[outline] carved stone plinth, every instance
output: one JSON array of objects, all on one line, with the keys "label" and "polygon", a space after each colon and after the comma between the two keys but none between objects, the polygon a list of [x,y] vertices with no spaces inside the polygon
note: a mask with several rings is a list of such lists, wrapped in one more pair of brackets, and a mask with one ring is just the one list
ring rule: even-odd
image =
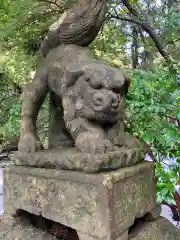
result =
[{"label": "carved stone plinth", "polygon": [[78,152],[76,148],[71,147],[71,148],[52,149],[47,151],[41,151],[33,153],[28,153],[18,152],[14,157],[14,161],[16,165],[23,166],[37,167],[41,168],[52,169],[69,170],[76,171],[91,172],[95,173],[98,172],[116,170],[125,167],[131,166],[143,160],[145,155],[141,148],[128,149],[124,147],[119,148],[118,150],[101,154],[90,154]]},{"label": "carved stone plinth", "polygon": [[[126,240],[128,236],[126,232],[133,225],[135,218],[143,217],[147,213],[154,209],[156,205],[155,200],[154,167],[152,163],[148,162],[144,162],[134,166],[111,172],[92,174],[60,170],[47,169],[16,166],[12,166],[6,169],[4,173],[5,198],[7,203],[18,209],[22,209],[40,216],[40,214],[46,218],[63,224],[77,230],[81,240],[99,239],[108,240]],[[87,236],[87,238],[81,237],[81,234]]]}]

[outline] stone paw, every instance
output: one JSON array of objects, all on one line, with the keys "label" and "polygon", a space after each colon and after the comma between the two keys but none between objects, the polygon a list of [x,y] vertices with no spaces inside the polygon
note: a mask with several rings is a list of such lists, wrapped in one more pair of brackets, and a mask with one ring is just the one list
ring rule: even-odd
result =
[{"label": "stone paw", "polygon": [[38,150],[42,150],[43,148],[43,147],[38,138],[32,134],[30,133],[28,133],[26,134],[20,138],[20,140],[18,146],[18,150],[21,152],[36,152]]}]

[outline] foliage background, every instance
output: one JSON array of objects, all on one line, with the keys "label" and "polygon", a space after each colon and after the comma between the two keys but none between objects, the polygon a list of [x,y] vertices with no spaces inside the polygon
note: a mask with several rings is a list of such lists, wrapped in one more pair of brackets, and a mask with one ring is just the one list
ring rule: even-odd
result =
[{"label": "foliage background", "polygon": [[[179,59],[180,49],[179,29],[180,17],[180,8],[176,0],[160,1],[133,0],[125,1],[112,0],[108,2],[108,11],[105,23],[99,35],[92,44],[91,47],[97,57],[102,59],[111,65],[119,68],[123,68],[131,78],[131,86],[127,98],[126,125],[128,131],[137,136],[148,146],[151,158],[156,164],[157,190],[157,201],[176,206],[180,213],[180,196],[178,200],[175,187],[180,183],[180,133],[179,129],[180,123],[180,63]],[[0,144],[7,141],[13,137],[19,135],[19,126],[22,89],[25,83],[31,80],[37,63],[36,52],[49,27],[64,11],[70,7],[73,1],[49,0],[0,0]],[[45,142],[47,134],[47,122],[48,117],[47,104],[45,103],[39,116],[38,126],[41,137]]]}]

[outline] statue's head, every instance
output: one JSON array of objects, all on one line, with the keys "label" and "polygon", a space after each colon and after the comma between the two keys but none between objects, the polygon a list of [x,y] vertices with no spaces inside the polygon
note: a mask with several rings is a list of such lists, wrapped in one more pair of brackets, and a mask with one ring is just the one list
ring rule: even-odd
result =
[{"label": "statue's head", "polygon": [[103,63],[99,62],[95,62],[88,65],[84,66],[83,70],[79,71],[81,72],[75,84],[77,90],[77,94],[75,106],[77,111],[77,114],[92,121],[96,121],[102,124],[116,123],[119,118],[124,112],[124,95],[128,92],[129,82],[123,73],[118,69],[109,67]]}]

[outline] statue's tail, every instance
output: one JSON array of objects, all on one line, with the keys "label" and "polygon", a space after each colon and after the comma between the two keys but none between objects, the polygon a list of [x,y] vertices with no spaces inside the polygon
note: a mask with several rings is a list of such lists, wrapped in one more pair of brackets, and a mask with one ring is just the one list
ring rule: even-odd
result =
[{"label": "statue's tail", "polygon": [[106,6],[106,0],[88,0],[84,1],[80,0],[79,4],[74,7],[63,14],[60,19],[56,22],[50,27],[46,37],[42,42],[40,47],[39,52],[45,56],[46,56],[51,49],[56,47],[62,44],[76,44],[82,46],[87,46],[94,40],[98,33],[102,25],[105,18]]}]

